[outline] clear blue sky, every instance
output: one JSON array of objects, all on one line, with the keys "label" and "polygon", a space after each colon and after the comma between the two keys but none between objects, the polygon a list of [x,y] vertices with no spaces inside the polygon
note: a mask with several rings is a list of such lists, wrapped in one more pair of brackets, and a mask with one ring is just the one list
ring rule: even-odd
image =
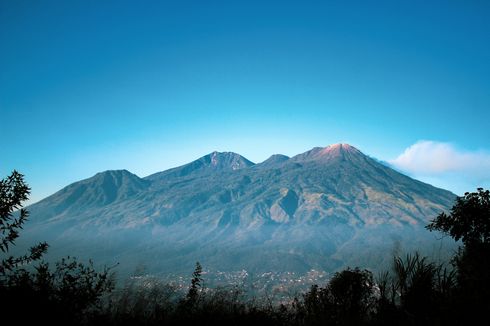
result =
[{"label": "clear blue sky", "polygon": [[[237,152],[257,163],[274,153],[293,155],[317,146],[346,141],[378,159],[394,162],[410,175],[460,193],[480,185],[488,187],[490,182],[490,2],[484,1],[173,1],[24,1],[0,1],[0,173],[3,178],[14,168],[24,173],[33,190],[33,200],[41,199],[70,183],[90,176],[102,170],[124,168],[143,176],[191,161],[214,150]],[[460,165],[426,170],[420,160],[429,160],[441,145],[450,160]],[[464,162],[472,162],[477,167],[465,168]]]}]

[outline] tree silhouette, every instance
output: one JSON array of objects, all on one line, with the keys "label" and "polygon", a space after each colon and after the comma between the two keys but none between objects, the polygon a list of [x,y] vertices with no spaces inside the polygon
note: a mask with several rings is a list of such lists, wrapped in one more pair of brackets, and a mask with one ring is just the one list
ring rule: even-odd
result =
[{"label": "tree silhouette", "polygon": [[21,265],[24,265],[41,258],[43,254],[47,251],[48,245],[44,242],[36,245],[30,248],[29,253],[19,257],[8,255],[10,245],[14,245],[17,238],[22,227],[29,215],[28,211],[23,208],[22,202],[28,199],[30,192],[30,188],[24,181],[23,175],[14,170],[7,178],[0,180],[0,250],[4,256],[0,262],[0,282],[5,281],[5,274]]},{"label": "tree silhouette", "polygon": [[374,307],[375,300],[374,295],[374,283],[371,271],[348,268],[335,274],[326,287],[322,288],[314,284],[310,289],[310,291],[303,295],[303,302],[296,301],[297,311],[297,316],[302,320],[299,322],[309,325],[330,324],[345,325],[358,325],[368,321],[370,312]]},{"label": "tree silhouette", "polygon": [[49,246],[45,243],[41,243],[31,248],[29,253],[23,256],[15,257],[9,254],[10,246],[14,245],[21,229],[29,214],[27,210],[22,208],[22,202],[28,199],[30,189],[24,181],[24,176],[14,170],[11,175],[0,181],[0,251],[5,257],[0,262],[0,309],[9,313],[20,325],[31,321],[33,316],[37,317],[37,322],[51,324],[67,324],[76,325],[82,322],[88,310],[96,305],[101,296],[113,288],[113,279],[106,267],[102,272],[96,272],[91,261],[86,265],[78,262],[73,258],[63,259],[56,263],[55,269],[50,269],[49,264],[42,262],[35,266],[31,263],[40,259]]},{"label": "tree silhouette", "polygon": [[442,213],[426,227],[432,231],[437,230],[449,235],[457,241],[461,240],[464,244],[453,259],[453,264],[456,268],[457,272],[456,312],[457,312],[456,320],[461,323],[479,325],[486,319],[486,313],[490,308],[490,191],[479,187],[476,192],[471,193],[467,192],[463,197],[458,197],[449,215]]},{"label": "tree silhouette", "polygon": [[353,325],[361,323],[369,318],[368,314],[374,303],[374,284],[372,274],[369,270],[349,269],[349,268],[334,275],[329,284],[329,287],[333,298],[333,302],[336,308],[336,318],[347,325]]},{"label": "tree silhouette", "polygon": [[198,300],[199,296],[199,292],[201,288],[202,282],[203,281],[201,276],[202,274],[202,267],[199,262],[196,262],[196,266],[194,271],[192,275],[193,277],[191,281],[191,287],[190,287],[186,297],[187,301],[188,302],[192,305],[194,305]]},{"label": "tree silhouette", "polygon": [[449,215],[443,212],[426,227],[431,231],[436,230],[448,234],[457,241],[461,239],[465,246],[470,246],[474,244],[486,244],[490,243],[490,191],[478,187],[477,192],[472,193],[466,192],[464,196],[456,198],[456,204],[453,206]]}]

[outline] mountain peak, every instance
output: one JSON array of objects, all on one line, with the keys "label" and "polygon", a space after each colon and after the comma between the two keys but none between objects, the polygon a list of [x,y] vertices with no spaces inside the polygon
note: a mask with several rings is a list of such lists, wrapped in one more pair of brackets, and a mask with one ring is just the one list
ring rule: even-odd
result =
[{"label": "mountain peak", "polygon": [[190,175],[200,174],[205,173],[203,174],[218,172],[239,170],[245,168],[255,165],[255,164],[239,154],[232,152],[222,152],[214,151],[196,160],[182,166],[156,173],[147,177],[148,180],[163,180],[175,177],[184,177]]},{"label": "mountain peak", "polygon": [[323,148],[319,153],[319,155],[339,155],[343,152],[354,153],[352,154],[362,153],[356,148],[348,144],[342,143],[336,143],[338,144],[333,144]]},{"label": "mountain peak", "polygon": [[232,152],[223,152],[213,151],[213,152],[197,160],[205,166],[220,170],[227,169],[236,170],[248,167],[255,164],[239,154]]},{"label": "mountain peak", "polygon": [[269,166],[273,165],[280,164],[290,159],[291,158],[287,156],[282,154],[273,154],[266,160],[260,163],[260,166]]},{"label": "mountain peak", "polygon": [[324,147],[316,147],[304,153],[294,156],[293,159],[295,161],[315,161],[319,160],[322,161],[329,160],[337,158],[344,158],[348,157],[350,158],[364,156],[364,154],[356,148],[348,144],[342,143],[334,144]]},{"label": "mountain peak", "polygon": [[125,169],[121,170],[108,170],[100,172],[89,178],[75,182],[39,202],[42,206],[47,202],[55,203],[55,210],[59,215],[67,209],[71,212],[82,212],[89,207],[100,207],[121,200],[125,200],[132,197],[148,188],[149,182],[141,178]]},{"label": "mountain peak", "polygon": [[126,176],[130,177],[137,176],[125,169],[121,169],[119,170],[107,170],[100,172],[96,173],[92,178],[99,178],[107,176]]}]

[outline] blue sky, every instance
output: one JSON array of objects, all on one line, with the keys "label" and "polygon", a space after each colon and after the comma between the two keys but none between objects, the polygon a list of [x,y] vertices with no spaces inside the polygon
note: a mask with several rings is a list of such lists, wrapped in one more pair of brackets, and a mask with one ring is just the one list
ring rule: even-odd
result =
[{"label": "blue sky", "polygon": [[390,162],[409,175],[461,194],[479,186],[490,187],[490,5],[487,1],[109,1],[0,1],[0,175],[5,176],[14,168],[24,173],[32,189],[32,201],[38,200],[73,182],[107,169],[126,169],[143,176],[188,162],[214,150],[237,152],[257,163],[274,153],[293,155],[317,146],[346,142],[379,159]]}]

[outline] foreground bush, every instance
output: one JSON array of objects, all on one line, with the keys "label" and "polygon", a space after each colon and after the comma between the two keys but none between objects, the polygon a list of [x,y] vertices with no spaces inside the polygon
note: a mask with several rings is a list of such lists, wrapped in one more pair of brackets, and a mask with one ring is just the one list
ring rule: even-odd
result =
[{"label": "foreground bush", "polygon": [[59,324],[74,325],[90,322],[90,316],[93,311],[99,308],[100,298],[112,290],[114,283],[107,268],[98,273],[94,268],[92,262],[87,265],[83,264],[72,258],[63,259],[50,268],[49,264],[42,262],[38,263],[49,246],[45,243],[41,243],[34,246],[25,255],[18,257],[10,255],[9,250],[15,243],[21,229],[29,214],[22,206],[22,202],[26,200],[31,190],[24,181],[22,174],[14,171],[11,175],[0,181],[0,304],[3,318],[21,324],[27,324],[33,321],[42,324],[55,325]]}]

